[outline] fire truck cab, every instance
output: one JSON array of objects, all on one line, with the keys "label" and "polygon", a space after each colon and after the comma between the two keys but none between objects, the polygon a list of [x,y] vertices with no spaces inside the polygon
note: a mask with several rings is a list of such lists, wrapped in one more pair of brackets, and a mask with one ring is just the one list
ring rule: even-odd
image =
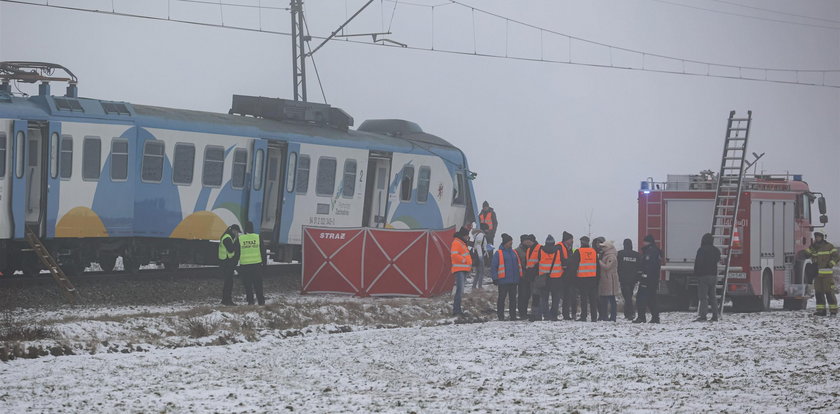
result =
[{"label": "fire truck cab", "polygon": [[[810,262],[797,253],[810,245],[816,221],[825,224],[825,200],[820,193],[812,192],[800,175],[745,175],[732,243],[732,253],[729,277],[725,290],[736,311],[757,311],[769,309],[771,298],[782,298],[786,309],[803,309],[812,292],[806,280],[806,267]],[[660,277],[659,294],[679,309],[687,309],[697,301],[696,289],[697,284],[693,269],[695,256],[703,234],[710,232],[717,184],[715,173],[707,171],[696,175],[668,175],[666,182],[643,181],[638,196],[638,236],[640,242],[647,233],[653,236],[662,250],[664,263]],[[817,199],[821,216],[815,221],[811,213],[811,206]]]}]

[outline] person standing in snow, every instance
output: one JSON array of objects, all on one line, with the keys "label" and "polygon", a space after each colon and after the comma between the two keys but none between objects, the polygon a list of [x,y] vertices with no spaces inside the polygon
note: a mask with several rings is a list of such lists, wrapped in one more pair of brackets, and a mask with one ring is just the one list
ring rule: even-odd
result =
[{"label": "person standing in snow", "polygon": [[[835,246],[826,240],[825,233],[819,231],[814,233],[814,241],[810,247],[804,251],[804,255],[811,258],[813,263],[818,267],[817,275],[814,281],[814,286],[817,305],[817,309],[813,316],[826,316],[829,314],[836,317],[838,313],[838,304],[835,292],[835,283],[833,273],[833,269],[840,260],[840,254]],[[829,312],[825,311],[827,307]]]},{"label": "person standing in snow", "polygon": [[618,272],[622,296],[624,300],[624,314],[626,319],[632,321],[636,316],[633,297],[634,293],[639,277],[639,265],[640,257],[639,253],[633,250],[633,244],[630,238],[624,240],[624,249],[618,252],[617,256],[618,266]]},{"label": "person standing in snow", "polygon": [[240,266],[239,271],[242,277],[246,293],[246,298],[249,305],[255,304],[254,294],[256,294],[256,300],[259,305],[265,305],[265,301],[262,276],[260,268],[266,265],[265,249],[263,249],[259,234],[254,232],[252,222],[245,222],[245,233],[238,237],[240,252],[239,262]]},{"label": "person standing in snow", "polygon": [[483,222],[479,229],[473,230],[475,233],[472,247],[475,271],[475,275],[472,286],[473,289],[481,289],[486,271],[485,265],[487,260],[490,256],[487,250],[486,232],[487,227]]},{"label": "person standing in snow", "polygon": [[[564,299],[564,295],[566,288],[568,278],[566,275],[565,269],[567,268],[570,257],[570,251],[571,241],[565,240],[557,245],[556,243],[557,250],[560,255],[559,259],[560,263],[559,269],[555,266],[550,273],[548,281],[548,292],[551,296],[551,304],[548,313],[548,319],[552,321],[557,321],[560,309],[560,304]],[[563,239],[568,239],[572,236],[564,230],[563,235]],[[543,302],[548,306],[548,298],[546,297]]]},{"label": "person standing in snow", "polygon": [[479,219],[481,224],[487,224],[487,239],[490,244],[494,244],[495,237],[496,231],[498,227],[498,223],[496,214],[493,208],[491,208],[488,202],[484,200],[481,211],[479,214]]},{"label": "person standing in snow", "polygon": [[598,284],[599,276],[598,255],[594,248],[590,247],[590,240],[586,235],[580,238],[581,247],[576,250],[569,262],[569,268],[573,269],[576,278],[575,283],[580,296],[581,304],[581,314],[577,321],[586,321],[587,317],[587,311],[591,312],[591,321],[595,323],[598,319]]},{"label": "person standing in snow", "polygon": [[463,315],[463,311],[461,307],[461,302],[463,294],[465,279],[472,266],[472,260],[467,243],[469,239],[469,230],[463,228],[455,233],[451,248],[451,272],[455,278],[455,293],[453,307],[453,315]]},{"label": "person standing in snow", "polygon": [[643,238],[643,247],[641,253],[641,257],[640,268],[642,272],[637,300],[638,310],[638,316],[634,323],[646,323],[646,309],[650,311],[651,315],[650,323],[660,323],[659,313],[657,303],[657,298],[661,266],[661,252],[657,246],[654,237],[649,234]]},{"label": "person standing in snow", "polygon": [[219,268],[222,274],[223,282],[222,304],[228,306],[234,306],[235,304],[232,300],[232,291],[234,274],[236,266],[239,260],[240,252],[238,238],[240,232],[240,228],[236,223],[227,228],[221,237],[218,250],[218,257],[220,261]]},{"label": "person standing in snow", "polygon": [[574,320],[577,315],[577,292],[574,269],[570,267],[571,258],[575,251],[573,246],[574,236],[564,230],[562,238],[562,242],[567,252],[567,258],[564,264],[564,272],[561,281],[563,302],[562,303],[562,314],[564,320]]},{"label": "person standing in snow", "polygon": [[711,233],[707,233],[702,236],[700,249],[698,248],[694,264],[694,275],[697,279],[698,283],[698,299],[699,301],[697,322],[703,321],[707,321],[707,306],[711,303],[712,313],[711,322],[717,321],[719,312],[716,289],[718,270],[718,264],[721,258],[721,253],[719,249],[713,245],[713,237]]},{"label": "person standing in snow", "polygon": [[497,314],[499,321],[504,320],[504,307],[506,299],[509,299],[509,312],[510,320],[513,321],[517,319],[517,304],[518,283],[520,282],[521,274],[520,262],[516,253],[512,248],[513,241],[512,237],[505,233],[501,235],[502,245],[496,251],[493,256],[491,263],[491,274],[494,282],[498,287]]},{"label": "person standing in snow", "polygon": [[536,253],[536,257],[538,264],[538,274],[533,284],[532,288],[534,295],[534,301],[533,310],[529,320],[534,321],[538,321],[549,316],[548,307],[549,281],[552,275],[558,275],[562,270],[562,251],[556,247],[554,237],[549,234],[545,241],[545,245]]},{"label": "person standing in snow", "polygon": [[598,290],[600,303],[600,308],[599,312],[601,321],[616,321],[617,315],[616,295],[620,292],[619,278],[617,270],[617,253],[613,241],[604,241],[601,245],[602,249],[599,259],[600,277]]},{"label": "person standing in snow", "polygon": [[527,234],[520,235],[520,244],[515,250],[519,260],[520,268],[522,271],[522,276],[518,285],[518,315],[520,319],[524,319],[528,317],[528,306],[531,296],[531,284],[534,278],[529,278],[529,275],[526,269],[528,261],[528,256],[534,243]]}]

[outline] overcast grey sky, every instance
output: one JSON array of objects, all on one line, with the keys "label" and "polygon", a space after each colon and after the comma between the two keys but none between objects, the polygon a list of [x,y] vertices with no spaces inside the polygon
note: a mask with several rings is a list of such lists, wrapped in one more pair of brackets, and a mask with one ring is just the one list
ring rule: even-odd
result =
[{"label": "overcast grey sky", "polygon": [[[830,234],[840,235],[840,194],[836,160],[840,146],[840,89],[489,58],[333,42],[314,55],[329,103],[349,111],[359,125],[364,119],[393,117],[412,120],[463,149],[478,177],[475,184],[479,201],[488,200],[497,210],[503,233],[534,233],[540,238],[566,230],[578,236],[587,233],[587,215],[592,212],[592,233],[616,240],[637,236],[637,189],[641,180],[718,168],[728,111],[754,111],[750,150],[765,153],[758,170],[802,173],[815,191],[824,191],[829,202]],[[61,63],[79,75],[82,96],[226,113],[233,93],[291,98],[290,38],[284,36],[5,3],[0,3],[0,60],[34,60]],[[596,0],[529,1],[465,0],[467,4],[542,27],[607,44],[689,59],[748,66],[811,69],[840,69],[840,2],[829,0],[632,0],[616,1]],[[375,32],[391,27],[389,38],[416,47],[441,49],[528,57],[567,58],[568,39],[543,35],[478,13],[474,21],[468,8],[451,5],[432,8],[400,5],[391,19],[394,2],[376,0],[345,32]],[[118,11],[198,21],[289,32],[288,11],[243,9],[164,0],[135,1],[115,0],[112,6]],[[308,0],[304,2],[312,35],[327,35],[365,1],[359,0]],[[609,62],[608,50],[573,42],[572,51],[574,61]],[[49,3],[112,10],[110,0],[54,0]],[[310,64],[309,99],[322,99]],[[616,64],[634,64],[635,55],[614,52]],[[260,0],[263,5],[286,7],[287,1]],[[224,3],[257,4],[259,0],[225,0]],[[781,11],[785,14],[735,6],[730,3]],[[440,0],[412,0],[424,4],[443,4]],[[674,63],[654,62],[651,67],[672,67]]]}]

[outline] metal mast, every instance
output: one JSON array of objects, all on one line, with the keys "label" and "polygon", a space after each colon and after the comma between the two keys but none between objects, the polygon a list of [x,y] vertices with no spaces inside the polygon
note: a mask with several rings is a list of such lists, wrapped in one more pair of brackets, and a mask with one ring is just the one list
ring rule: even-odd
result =
[{"label": "metal mast", "polygon": [[303,19],[303,0],[291,0],[290,6],[291,12],[291,35],[292,43],[293,83],[294,101],[307,101],[305,60],[307,55],[304,50],[304,42],[309,40],[305,33]]}]

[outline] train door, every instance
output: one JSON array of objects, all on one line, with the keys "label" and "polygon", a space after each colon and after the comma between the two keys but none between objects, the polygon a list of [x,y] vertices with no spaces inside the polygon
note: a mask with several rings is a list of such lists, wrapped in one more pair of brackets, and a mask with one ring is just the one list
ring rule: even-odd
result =
[{"label": "train door", "polygon": [[277,241],[279,225],[281,215],[284,178],[284,163],[286,152],[286,144],[279,142],[270,142],[267,149],[265,180],[265,187],[263,207],[261,233],[271,236],[272,242]]},{"label": "train door", "polygon": [[14,238],[25,238],[25,226],[31,226],[36,229],[39,235],[43,236],[45,228],[44,221],[46,209],[46,194],[47,164],[45,155],[47,151],[46,144],[48,133],[43,123],[20,121],[14,121],[13,146],[14,152],[12,178],[13,184],[12,212],[14,221]]},{"label": "train door", "polygon": [[388,190],[390,178],[391,161],[390,154],[377,153],[371,152],[368,164],[367,180],[363,218],[363,227],[385,227],[388,208]]}]

